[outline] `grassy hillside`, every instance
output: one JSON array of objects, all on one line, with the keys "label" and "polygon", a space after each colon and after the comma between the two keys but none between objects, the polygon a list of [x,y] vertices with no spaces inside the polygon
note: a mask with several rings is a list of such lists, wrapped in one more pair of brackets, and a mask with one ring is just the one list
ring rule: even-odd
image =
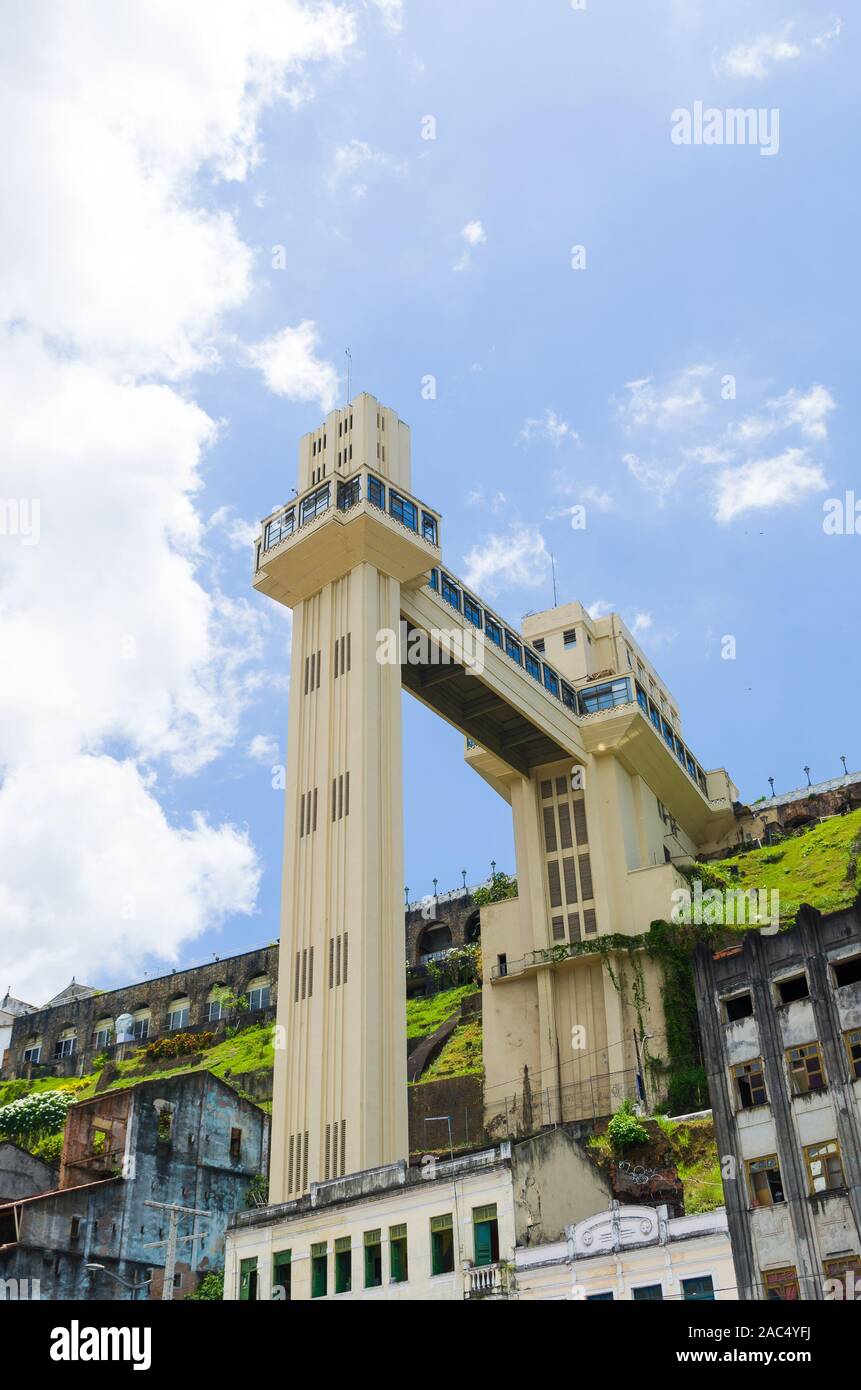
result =
[{"label": "grassy hillside", "polygon": [[460,1075],[480,1075],[483,1071],[482,1044],[482,1020],[480,1014],[469,1017],[458,1025],[437,1056],[423,1072],[417,1084]]},{"label": "grassy hillside", "polygon": [[477,988],[475,984],[468,984],[438,993],[430,998],[416,998],[407,1001],[407,1039],[429,1036],[448,1018],[457,1013],[461,1002],[467,995],[475,993]]},{"label": "grassy hillside", "polygon": [[777,845],[734,855],[708,864],[708,870],[716,872],[731,888],[779,890],[781,922],[790,923],[802,903],[808,903],[823,912],[832,912],[849,906],[861,889],[861,810],[841,817],[834,817],[806,832],[788,839]]}]

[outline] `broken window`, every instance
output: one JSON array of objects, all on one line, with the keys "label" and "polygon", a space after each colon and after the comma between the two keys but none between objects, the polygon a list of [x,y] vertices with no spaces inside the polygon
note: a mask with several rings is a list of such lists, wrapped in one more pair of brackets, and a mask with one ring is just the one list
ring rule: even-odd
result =
[{"label": "broken window", "polygon": [[170,1145],[172,1141],[173,1117],[173,1104],[158,1100],[155,1104],[158,1112],[157,1129],[157,1144],[162,1145]]},{"label": "broken window", "polygon": [[797,1274],[795,1267],[786,1267],[774,1270],[764,1271],[762,1276],[766,1299],[770,1301],[796,1301],[800,1299],[800,1292]]},{"label": "broken window", "polygon": [[747,1165],[749,1181],[754,1207],[768,1207],[785,1202],[778,1158],[775,1154],[764,1157],[749,1161]]},{"label": "broken window", "polygon": [[807,1168],[811,1195],[841,1188],[845,1185],[839,1146],[836,1139],[828,1142],[807,1146],[804,1151]]},{"label": "broken window", "polygon": [[798,1096],[824,1089],[826,1083],[823,1063],[818,1042],[808,1044],[788,1049],[787,1054],[792,1094]]},{"label": "broken window", "polygon": [[232,1128],[230,1138],[230,1158],[231,1162],[239,1162],[241,1157],[242,1137],[242,1130],[239,1128]]},{"label": "broken window", "polygon": [[832,962],[832,969],[836,987],[841,987],[861,982],[861,954],[849,960],[838,962]]},{"label": "broken window", "polygon": [[732,1068],[738,1102],[740,1109],[747,1109],[767,1103],[768,1099],[764,1079],[762,1059],[755,1059],[749,1062],[738,1064]]},{"label": "broken window", "polygon": [[791,1002],[809,997],[809,987],[806,973],[801,973],[776,983],[776,987],[779,998],[781,1004],[787,1004]]},{"label": "broken window", "polygon": [[853,1029],[844,1034],[847,1051],[851,1076],[855,1079],[861,1079],[861,1029]]},{"label": "broken window", "polygon": [[753,1015],[753,1001],[750,991],[722,1000],[726,1022],[734,1022]]}]

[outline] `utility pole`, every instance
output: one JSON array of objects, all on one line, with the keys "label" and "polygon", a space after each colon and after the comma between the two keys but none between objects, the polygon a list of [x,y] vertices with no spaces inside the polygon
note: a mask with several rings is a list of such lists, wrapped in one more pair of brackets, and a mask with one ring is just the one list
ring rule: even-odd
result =
[{"label": "utility pole", "polygon": [[177,1250],[177,1246],[180,1242],[196,1240],[196,1232],[183,1236],[178,1236],[178,1225],[180,1216],[201,1217],[208,1217],[212,1214],[207,1211],[183,1206],[176,1203],[163,1203],[152,1201],[146,1201],[143,1205],[168,1212],[168,1235],[166,1239],[147,1243],[144,1248],[158,1248],[166,1246],[162,1300],[172,1301],[173,1293]]}]

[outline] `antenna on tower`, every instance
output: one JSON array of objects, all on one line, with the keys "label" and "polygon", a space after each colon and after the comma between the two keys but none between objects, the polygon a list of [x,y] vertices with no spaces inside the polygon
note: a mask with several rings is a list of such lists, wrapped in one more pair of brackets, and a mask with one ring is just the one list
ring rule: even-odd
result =
[{"label": "antenna on tower", "polygon": [[347,394],[346,403],[349,404],[351,396],[352,355],[349,347],[345,349],[345,355],[347,359]]},{"label": "antenna on tower", "polygon": [[552,573],[553,590],[554,600],[554,607],[558,607],[558,602],[555,565],[555,558],[553,554],[550,554]]}]

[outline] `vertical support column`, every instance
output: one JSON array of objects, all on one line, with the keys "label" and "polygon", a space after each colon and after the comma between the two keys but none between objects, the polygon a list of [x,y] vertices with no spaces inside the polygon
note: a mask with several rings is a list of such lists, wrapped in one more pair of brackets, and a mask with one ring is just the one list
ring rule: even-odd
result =
[{"label": "vertical support column", "polygon": [[402,886],[403,881],[401,667],[377,663],[377,633],[383,628],[399,631],[400,584],[363,563],[295,607],[288,745],[278,1027],[274,1089],[270,1201],[279,1202],[299,1196],[313,1182],[404,1158],[408,1152]]}]

